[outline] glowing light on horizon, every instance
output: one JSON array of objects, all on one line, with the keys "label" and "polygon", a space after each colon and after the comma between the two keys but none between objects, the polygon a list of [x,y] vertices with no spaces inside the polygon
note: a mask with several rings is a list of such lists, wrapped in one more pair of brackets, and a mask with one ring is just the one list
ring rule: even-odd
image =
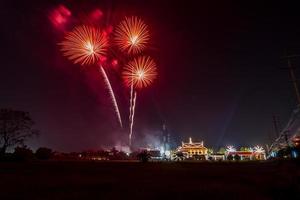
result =
[{"label": "glowing light on horizon", "polygon": [[149,33],[147,25],[139,18],[137,17],[131,17],[129,18],[125,17],[125,18],[117,27],[115,33],[115,42],[117,46],[122,50],[120,51],[126,52],[129,54],[133,54],[140,53],[146,46],[149,40]]},{"label": "glowing light on horizon", "polygon": [[264,153],[265,151],[263,147],[257,145],[257,146],[254,147],[254,152],[257,153]]},{"label": "glowing light on horizon", "polygon": [[59,44],[61,46],[61,50],[66,57],[71,60],[76,64],[85,65],[95,64],[100,58],[106,54],[107,46],[107,40],[103,33],[99,29],[89,26],[84,25],[76,27],[70,32],[66,34],[64,41]]},{"label": "glowing light on horizon", "polygon": [[235,146],[227,146],[226,151],[229,152],[235,152],[236,150],[237,149],[233,147]]},{"label": "glowing light on horizon", "polygon": [[170,157],[171,153],[171,151],[167,150],[165,152],[166,157]]},{"label": "glowing light on horizon", "polygon": [[155,63],[150,57],[148,57],[142,56],[144,57],[139,57],[128,63],[125,67],[123,73],[123,77],[125,81],[126,84],[130,86],[132,85],[136,88],[143,88],[149,86],[157,76],[156,64]]}]

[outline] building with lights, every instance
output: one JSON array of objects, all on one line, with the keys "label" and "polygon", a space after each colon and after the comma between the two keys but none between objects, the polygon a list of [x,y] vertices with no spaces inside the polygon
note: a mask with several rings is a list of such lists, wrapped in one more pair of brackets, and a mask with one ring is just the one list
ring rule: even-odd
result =
[{"label": "building with lights", "polygon": [[209,160],[216,161],[221,161],[225,160],[225,154],[221,153],[214,153],[209,155]]},{"label": "building with lights", "polygon": [[227,159],[231,158],[230,157],[234,160],[236,159],[243,160],[266,160],[266,155],[265,151],[262,147],[258,146],[255,146],[253,150],[251,147],[249,151],[237,151],[233,146],[229,146],[228,148],[227,146],[226,152],[225,154]]},{"label": "building with lights", "polygon": [[203,141],[201,142],[193,142],[191,137],[190,139],[189,137],[189,142],[187,143],[182,142],[182,145],[177,148],[177,152],[182,153],[185,158],[192,159],[202,160],[206,160],[208,155],[208,149],[203,145]]},{"label": "building with lights", "polygon": [[239,159],[242,160],[253,160],[253,152],[245,151],[230,151],[232,152],[228,152],[226,153],[226,157],[228,160],[231,155],[233,159],[237,158],[234,156],[239,156]]},{"label": "building with lights", "polygon": [[298,147],[299,149],[300,145],[300,136],[296,135],[298,136],[294,136],[291,140],[293,144],[294,147]]}]

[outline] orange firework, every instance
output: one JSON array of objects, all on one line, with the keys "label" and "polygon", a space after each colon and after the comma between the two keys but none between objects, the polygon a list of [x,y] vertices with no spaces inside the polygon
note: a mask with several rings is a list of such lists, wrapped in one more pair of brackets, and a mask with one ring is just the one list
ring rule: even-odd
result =
[{"label": "orange firework", "polygon": [[[102,60],[104,58],[107,48],[108,43],[107,39],[103,33],[98,29],[94,27],[90,26],[83,26],[85,25],[74,28],[74,30],[70,32],[65,36],[65,40],[58,45],[61,45],[61,50],[68,59],[72,60],[75,64],[78,63],[82,65],[88,65],[97,63],[98,60]],[[116,99],[114,93],[107,75],[104,69],[100,63],[98,63],[100,72],[103,74],[104,80],[106,84],[113,102],[118,119],[121,127],[122,127],[122,122],[121,117]]]},{"label": "orange firework", "polygon": [[131,17],[129,18],[125,17],[125,20],[122,21],[116,29],[115,36],[115,42],[118,47],[123,51],[128,53],[129,54],[133,54],[140,53],[145,47],[149,39],[148,27],[147,26],[142,20],[137,17]]},{"label": "orange firework", "polygon": [[123,73],[123,77],[127,85],[132,85],[137,88],[141,88],[146,87],[151,84],[156,77],[157,75],[156,66],[155,62],[149,57],[144,56],[136,58],[127,64],[125,68]]},{"label": "orange firework", "polygon": [[64,53],[64,56],[68,57],[68,59],[72,60],[75,64],[78,63],[82,65],[87,65],[96,63],[100,57],[105,55],[107,46],[107,40],[103,33],[99,29],[89,26],[84,26],[84,25],[75,28],[65,36],[65,40],[58,45],[61,45],[61,49]]}]

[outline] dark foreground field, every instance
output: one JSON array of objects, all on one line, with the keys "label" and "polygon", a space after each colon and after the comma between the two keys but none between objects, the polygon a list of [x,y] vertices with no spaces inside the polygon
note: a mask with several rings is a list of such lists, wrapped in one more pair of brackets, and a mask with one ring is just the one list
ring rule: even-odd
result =
[{"label": "dark foreground field", "polygon": [[189,199],[189,197],[196,197],[196,199],[269,199],[300,199],[300,168],[294,163],[289,162],[243,163],[146,163],[146,164],[134,162],[53,162],[15,163],[0,163],[0,199],[52,199],[99,199],[97,200],[107,199]]}]

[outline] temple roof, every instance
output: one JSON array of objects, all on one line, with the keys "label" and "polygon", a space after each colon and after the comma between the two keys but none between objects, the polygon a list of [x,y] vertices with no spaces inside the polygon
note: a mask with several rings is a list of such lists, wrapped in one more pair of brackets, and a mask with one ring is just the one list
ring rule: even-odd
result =
[{"label": "temple roof", "polygon": [[206,148],[205,146],[204,148],[203,141],[199,142],[192,142],[192,138],[190,136],[189,141],[190,142],[186,143],[182,142],[182,144],[181,148],[203,148],[207,149]]}]

